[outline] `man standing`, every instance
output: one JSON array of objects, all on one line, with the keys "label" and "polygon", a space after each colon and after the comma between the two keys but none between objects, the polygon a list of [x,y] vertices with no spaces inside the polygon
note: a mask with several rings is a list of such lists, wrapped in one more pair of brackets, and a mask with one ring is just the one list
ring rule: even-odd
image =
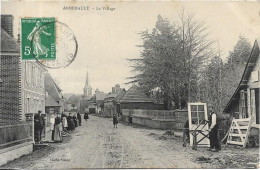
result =
[{"label": "man standing", "polygon": [[79,126],[81,126],[81,116],[79,112],[77,114],[77,118],[79,122]]},{"label": "man standing", "polygon": [[36,140],[39,144],[42,140],[42,133],[45,126],[45,122],[44,118],[41,114],[41,111],[38,111],[38,115],[37,113],[34,117],[34,124],[35,134]]},{"label": "man standing", "polygon": [[209,114],[210,112],[209,121],[209,132],[210,146],[209,150],[214,152],[218,152],[218,151],[220,147],[219,148],[218,133],[218,129],[217,118],[216,114],[213,110],[213,106],[211,105],[209,105]]}]

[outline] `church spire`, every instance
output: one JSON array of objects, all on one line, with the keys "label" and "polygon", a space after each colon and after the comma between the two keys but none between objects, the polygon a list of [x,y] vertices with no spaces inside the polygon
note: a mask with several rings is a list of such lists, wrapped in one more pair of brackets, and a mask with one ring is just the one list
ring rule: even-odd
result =
[{"label": "church spire", "polygon": [[86,82],[85,87],[88,86],[86,87],[90,86],[88,74],[88,70],[86,76]]},{"label": "church spire", "polygon": [[91,88],[88,74],[88,70],[87,69],[86,79],[85,86],[83,90],[84,92],[84,96],[89,97],[93,96],[92,95],[92,88]]}]

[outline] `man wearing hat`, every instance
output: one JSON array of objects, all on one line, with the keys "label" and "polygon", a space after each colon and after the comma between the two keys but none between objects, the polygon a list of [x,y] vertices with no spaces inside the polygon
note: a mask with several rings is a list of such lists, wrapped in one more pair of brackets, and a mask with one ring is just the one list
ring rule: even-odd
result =
[{"label": "man wearing hat", "polygon": [[219,148],[218,133],[218,129],[217,118],[216,114],[213,110],[213,107],[210,103],[209,106],[209,114],[210,112],[209,121],[209,134],[210,146],[209,150],[214,152],[218,152],[218,151],[220,147]]}]

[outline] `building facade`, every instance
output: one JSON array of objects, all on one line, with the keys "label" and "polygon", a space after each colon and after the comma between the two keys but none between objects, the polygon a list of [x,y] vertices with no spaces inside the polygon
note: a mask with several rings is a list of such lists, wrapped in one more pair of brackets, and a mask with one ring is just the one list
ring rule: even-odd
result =
[{"label": "building facade", "polygon": [[[248,131],[248,139],[247,144],[250,146],[259,146],[260,116],[260,59],[260,41],[258,38],[254,44],[253,48],[250,55],[242,77],[240,82],[236,90],[226,106],[223,113],[229,114],[234,118],[240,121],[248,120],[249,118],[250,122]],[[237,140],[237,135],[231,136],[231,140]],[[242,129],[244,134],[246,134],[245,129]],[[244,136],[244,140],[247,138]]]},{"label": "building facade", "polygon": [[21,81],[21,68],[20,49],[16,39],[14,39],[13,34],[13,15],[1,15],[1,41],[0,64],[0,166],[23,155],[31,153],[33,150],[33,134],[31,130],[33,129],[32,123],[26,122],[21,121],[22,106]]},{"label": "building facade", "polygon": [[9,15],[1,15],[1,44],[0,67],[0,126],[5,125],[18,123],[20,119],[21,109],[21,92],[20,94],[21,89],[20,82],[21,78],[20,71],[20,50],[19,46],[13,36],[13,16]]},{"label": "building facade", "polygon": [[22,86],[22,110],[21,119],[25,121],[25,114],[28,113],[36,113],[40,111],[45,114],[45,93],[44,78],[47,71],[47,70],[35,61],[22,61],[21,66],[21,70],[22,78],[21,82]]},{"label": "building facade", "polygon": [[259,97],[260,81],[260,47],[259,49],[260,44],[260,40],[256,40],[255,42],[252,50],[242,77],[240,82],[236,90],[227,105],[224,110],[224,113],[227,113],[238,119],[248,118],[251,117],[252,121],[251,120],[252,126],[259,127],[260,121],[259,117],[260,113],[259,107],[260,103],[259,101],[260,95]]}]

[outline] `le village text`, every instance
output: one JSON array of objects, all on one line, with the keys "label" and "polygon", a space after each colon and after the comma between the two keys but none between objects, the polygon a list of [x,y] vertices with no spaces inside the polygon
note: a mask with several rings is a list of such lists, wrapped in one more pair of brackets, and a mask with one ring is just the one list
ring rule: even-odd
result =
[{"label": "le village text", "polygon": [[64,5],[63,10],[73,10],[71,11],[75,10],[90,11],[90,10],[103,11],[114,11],[116,8],[111,7],[107,6],[98,6],[94,7],[88,6],[65,6]]}]

